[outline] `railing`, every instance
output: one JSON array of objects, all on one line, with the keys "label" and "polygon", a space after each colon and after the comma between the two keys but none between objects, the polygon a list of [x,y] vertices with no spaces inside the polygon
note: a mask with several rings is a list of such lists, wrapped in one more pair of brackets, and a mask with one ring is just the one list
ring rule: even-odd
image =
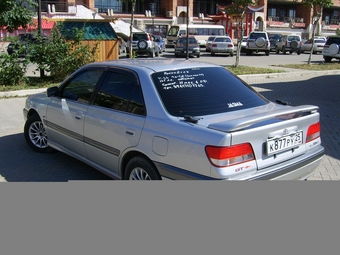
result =
[{"label": "railing", "polygon": [[[67,7],[72,6],[74,6],[74,3],[69,3],[66,1],[58,1],[60,2],[45,0],[41,0],[41,8],[42,12],[68,12],[69,8]],[[50,10],[49,8],[50,6]]]},{"label": "railing", "polygon": [[294,22],[295,23],[303,23],[305,19],[297,17],[294,18],[290,17],[286,17],[272,16],[268,16],[268,21],[274,21],[288,23]]}]

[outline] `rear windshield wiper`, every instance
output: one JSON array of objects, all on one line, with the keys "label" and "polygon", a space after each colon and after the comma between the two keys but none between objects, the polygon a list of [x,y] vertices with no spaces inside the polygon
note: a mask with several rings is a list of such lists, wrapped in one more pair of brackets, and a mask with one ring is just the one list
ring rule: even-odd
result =
[{"label": "rear windshield wiper", "polygon": [[185,122],[186,121],[187,121],[191,123],[197,124],[200,119],[201,119],[203,118],[198,118],[188,115],[184,115]]}]

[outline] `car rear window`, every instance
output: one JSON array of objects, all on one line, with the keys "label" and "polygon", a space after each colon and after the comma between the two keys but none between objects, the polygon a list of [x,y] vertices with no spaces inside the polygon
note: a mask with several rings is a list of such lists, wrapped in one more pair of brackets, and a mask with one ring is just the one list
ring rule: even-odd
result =
[{"label": "car rear window", "polygon": [[267,38],[265,33],[251,33],[249,37],[251,39],[257,39],[261,37],[266,38]]},{"label": "car rear window", "polygon": [[[186,38],[182,38],[178,40],[178,44],[186,44]],[[189,44],[197,44],[197,42],[195,38],[189,38]]]},{"label": "car rear window", "polygon": [[299,41],[300,41],[300,37],[298,36],[288,36],[288,41],[294,41],[292,40]]},{"label": "car rear window", "polygon": [[217,38],[213,41],[216,42],[231,42],[231,39],[227,38]]},{"label": "car rear window", "polygon": [[340,37],[338,38],[335,37],[333,38],[330,37],[330,39],[329,37],[326,43],[326,45],[330,45],[334,43],[340,45]]},{"label": "car rear window", "polygon": [[133,39],[134,41],[141,40],[148,40],[148,38],[147,34],[141,33],[143,34],[135,33],[133,35]]},{"label": "car rear window", "polygon": [[208,67],[204,68],[187,69],[175,70],[171,70],[162,72],[153,73],[152,78],[162,101],[167,111],[173,116],[182,117],[186,115],[199,116],[229,112],[260,106],[269,102],[249,86],[244,83],[235,76],[222,67]]}]

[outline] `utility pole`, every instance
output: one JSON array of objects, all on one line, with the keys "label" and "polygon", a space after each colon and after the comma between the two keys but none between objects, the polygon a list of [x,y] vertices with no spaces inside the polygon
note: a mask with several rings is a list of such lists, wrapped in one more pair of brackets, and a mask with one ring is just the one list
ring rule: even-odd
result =
[{"label": "utility pole", "polygon": [[[41,11],[41,0],[38,0],[38,28],[39,40],[41,40],[40,43],[43,43],[42,40],[43,33],[42,28]],[[46,75],[45,74],[44,70],[40,68],[40,78],[42,78]]]},{"label": "utility pole", "polygon": [[187,10],[186,21],[187,25],[186,34],[186,58],[188,61],[189,57],[189,0],[187,0]]}]

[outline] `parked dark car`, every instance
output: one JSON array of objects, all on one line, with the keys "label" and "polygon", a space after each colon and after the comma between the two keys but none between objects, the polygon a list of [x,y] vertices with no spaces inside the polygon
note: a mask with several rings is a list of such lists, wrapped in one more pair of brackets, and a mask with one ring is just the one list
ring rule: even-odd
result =
[{"label": "parked dark car", "polygon": [[[175,57],[186,57],[187,55],[187,51],[186,53],[187,47],[187,36],[185,35],[178,39],[175,45]],[[188,39],[188,43],[189,57],[194,57],[195,55],[198,59],[200,56],[200,46],[194,36],[189,36]]]},{"label": "parked dark car", "polygon": [[269,35],[270,47],[270,51],[276,51],[276,44],[280,39],[283,35],[281,34],[270,34],[269,32],[268,37]]}]

